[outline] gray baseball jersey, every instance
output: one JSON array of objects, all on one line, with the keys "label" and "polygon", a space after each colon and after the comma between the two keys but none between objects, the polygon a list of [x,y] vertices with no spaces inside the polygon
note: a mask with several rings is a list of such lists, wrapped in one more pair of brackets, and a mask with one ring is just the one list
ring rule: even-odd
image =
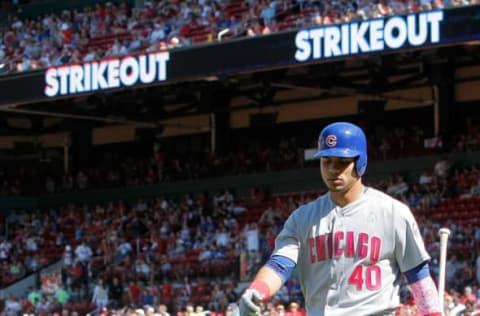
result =
[{"label": "gray baseball jersey", "polygon": [[286,221],[282,230],[276,239],[274,254],[286,256],[295,262],[306,304],[308,315],[316,316],[331,315],[372,315],[392,312],[399,304],[399,289],[401,274],[419,265],[430,258],[426,250],[416,222],[410,210],[406,205],[379,191],[372,188],[366,188],[364,194],[356,201],[342,208],[334,204],[328,193],[294,211]]}]

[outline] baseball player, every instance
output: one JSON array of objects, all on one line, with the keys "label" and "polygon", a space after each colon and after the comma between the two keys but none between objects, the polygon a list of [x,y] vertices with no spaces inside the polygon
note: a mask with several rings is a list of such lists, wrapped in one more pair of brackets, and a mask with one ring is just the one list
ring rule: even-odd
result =
[{"label": "baseball player", "polygon": [[296,266],[304,297],[307,313],[311,316],[336,315],[393,315],[400,302],[399,293],[401,275],[405,274],[415,301],[423,315],[442,315],[436,287],[430,275],[428,264],[430,257],[426,250],[416,222],[408,206],[381,192],[362,184],[362,177],[367,167],[367,144],[364,132],[356,125],[344,122],[336,122],[325,127],[319,135],[319,149],[316,155],[320,160],[321,176],[329,192],[321,196],[314,201],[300,207],[290,215],[276,239],[274,252],[243,294],[239,302],[241,315],[260,315],[260,301],[266,301],[277,292]]}]

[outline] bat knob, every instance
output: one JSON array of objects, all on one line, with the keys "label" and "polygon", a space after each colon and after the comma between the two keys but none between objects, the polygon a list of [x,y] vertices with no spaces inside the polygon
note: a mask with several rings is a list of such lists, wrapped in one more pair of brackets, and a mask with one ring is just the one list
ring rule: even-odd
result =
[{"label": "bat knob", "polygon": [[438,233],[439,235],[440,236],[445,235],[449,236],[451,232],[450,229],[449,229],[445,227],[441,228],[440,228]]}]

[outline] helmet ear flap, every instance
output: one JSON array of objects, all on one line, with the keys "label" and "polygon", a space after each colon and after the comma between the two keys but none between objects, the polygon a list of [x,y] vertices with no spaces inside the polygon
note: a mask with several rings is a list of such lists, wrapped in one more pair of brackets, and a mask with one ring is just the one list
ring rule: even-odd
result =
[{"label": "helmet ear flap", "polygon": [[366,165],[363,165],[365,166],[359,168],[358,166],[356,169],[357,174],[359,177],[363,176],[364,172],[365,174],[366,169]]},{"label": "helmet ear flap", "polygon": [[366,169],[366,164],[363,160],[361,156],[357,156],[356,158],[355,156],[355,168],[356,174],[360,177],[365,173]]},{"label": "helmet ear flap", "polygon": [[367,165],[367,162],[366,155],[364,156],[359,156],[356,161],[356,169],[357,175],[361,177],[365,173]]}]

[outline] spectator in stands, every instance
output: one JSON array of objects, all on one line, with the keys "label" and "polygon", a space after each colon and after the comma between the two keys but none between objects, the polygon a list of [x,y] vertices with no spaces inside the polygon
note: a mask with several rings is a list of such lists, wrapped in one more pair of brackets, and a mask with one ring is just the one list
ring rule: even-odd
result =
[{"label": "spectator in stands", "polygon": [[386,193],[398,199],[405,199],[405,195],[409,189],[409,187],[407,183],[406,183],[401,175],[398,174],[391,178],[387,188]]},{"label": "spectator in stands", "polygon": [[287,316],[305,316],[306,314],[304,310],[300,308],[299,304],[296,302],[294,301],[289,304],[288,312],[287,310],[286,315]]},{"label": "spectator in stands", "polygon": [[70,246],[69,244],[65,246],[65,249],[63,255],[63,265],[68,268],[69,266],[70,268],[73,264],[74,256],[71,245]]},{"label": "spectator in stands", "polygon": [[170,271],[172,271],[172,265],[167,256],[165,255],[161,255],[160,260],[160,268],[159,275],[161,279],[162,279],[169,275]]},{"label": "spectator in stands", "polygon": [[445,271],[446,279],[446,288],[448,289],[452,289],[456,287],[456,278],[457,274],[461,267],[461,263],[459,262],[456,254],[455,253],[451,253],[446,263],[446,273]]},{"label": "spectator in stands", "polygon": [[37,315],[41,315],[49,312],[51,307],[51,303],[49,299],[45,296],[43,296],[41,300],[35,304],[35,311]]},{"label": "spectator in stands", "polygon": [[182,314],[185,316],[195,316],[196,314],[194,310],[194,306],[190,303],[188,304],[187,304],[185,308],[185,312]]},{"label": "spectator in stands", "polygon": [[40,267],[39,257],[38,254],[32,255],[27,254],[25,257],[24,262],[25,263],[23,263],[27,273],[37,271]]},{"label": "spectator in stands", "polygon": [[460,300],[459,293],[455,291],[451,291],[452,302],[450,303],[448,308],[450,311],[450,315],[451,315],[455,316],[460,315],[461,312],[464,311],[466,306],[460,302]]},{"label": "spectator in stands", "polygon": [[162,41],[166,39],[166,36],[165,27],[164,23],[155,23],[154,26],[153,30],[150,35],[149,38],[149,42],[152,43]]},{"label": "spectator in stands", "polygon": [[480,196],[480,180],[479,178],[476,184],[477,185],[472,186],[470,189],[470,195],[469,195],[470,197],[475,196]]},{"label": "spectator in stands", "polygon": [[285,283],[275,295],[274,300],[277,298],[279,302],[286,303],[288,303],[290,300],[290,295],[288,289],[288,287]]},{"label": "spectator in stands", "polygon": [[119,262],[123,260],[129,256],[133,251],[133,249],[131,244],[126,238],[122,237],[118,247],[117,248],[116,253],[114,257],[115,262]]},{"label": "spectator in stands", "polygon": [[214,284],[211,296],[211,301],[208,306],[209,309],[215,311],[223,311],[227,309],[228,305],[228,303],[226,295],[222,288],[221,288],[219,284]]},{"label": "spectator in stands", "polygon": [[103,279],[99,278],[96,285],[95,286],[93,291],[92,302],[93,303],[97,306],[97,310],[101,310],[102,308],[107,306],[109,302],[108,294],[108,290],[104,283]]},{"label": "spectator in stands", "polygon": [[225,312],[225,316],[240,316],[239,307],[238,309],[238,304],[234,303],[230,303],[228,306],[226,311]]},{"label": "spectator in stands", "polygon": [[5,302],[3,312],[5,316],[15,316],[19,315],[22,310],[22,307],[19,300],[15,295],[11,294],[10,294]]},{"label": "spectator in stands", "polygon": [[415,212],[416,209],[420,206],[421,196],[420,194],[416,194],[416,192],[412,191],[409,194],[408,198],[402,200]]},{"label": "spectator in stands", "polygon": [[254,273],[258,264],[260,260],[259,253],[259,244],[260,246],[259,237],[259,231],[256,223],[250,223],[245,226],[244,233],[245,242],[247,254],[247,258],[249,270],[249,273]]},{"label": "spectator in stands", "polygon": [[[79,190],[84,190],[88,188],[89,181],[88,177],[86,173],[82,171],[79,171],[77,174],[76,179],[76,183]],[[86,60],[84,59],[84,61],[88,61]]]},{"label": "spectator in stands", "polygon": [[276,0],[265,0],[262,5],[263,7],[261,11],[260,16],[263,20],[264,25],[266,26],[270,26],[275,17],[276,13]]},{"label": "spectator in stands", "polygon": [[465,309],[461,312],[461,316],[468,316],[479,315],[479,313],[480,311],[476,308],[475,303],[475,301],[469,301],[471,300],[467,301],[465,305]]},{"label": "spectator in stands", "polygon": [[30,303],[34,306],[43,299],[43,295],[41,289],[39,288],[30,287],[28,292],[27,294],[27,298]]},{"label": "spectator in stands", "polygon": [[64,288],[62,284],[59,284],[57,289],[55,293],[55,297],[59,305],[63,306],[68,303],[69,299],[70,299],[70,295],[66,289]]},{"label": "spectator in stands", "polygon": [[222,224],[215,234],[215,244],[218,246],[226,247],[230,242],[230,235],[226,227]]},{"label": "spectator in stands", "polygon": [[158,315],[163,316],[170,316],[170,313],[168,313],[168,309],[166,305],[164,304],[159,304],[156,311]]},{"label": "spectator in stands", "polygon": [[109,296],[109,300],[112,306],[116,308],[120,308],[122,305],[122,301],[124,293],[124,287],[120,280],[117,276],[114,276],[111,281],[111,283],[107,285]]},{"label": "spectator in stands", "polygon": [[135,306],[138,306],[140,302],[141,288],[134,280],[130,280],[130,281],[127,292],[129,305],[130,304],[131,304]]},{"label": "spectator in stands", "polygon": [[89,245],[86,243],[85,239],[82,239],[80,244],[76,247],[75,252],[75,267],[77,272],[76,278],[77,284],[81,285],[83,289],[83,295],[88,296],[89,282],[91,270],[91,259],[93,255],[93,252]]},{"label": "spectator in stands", "polygon": [[13,257],[10,264],[9,271],[10,276],[14,278],[15,279],[19,279],[25,275],[25,269],[22,263],[15,257]]},{"label": "spectator in stands", "polygon": [[[478,285],[480,285],[480,252],[478,251],[479,245],[478,240],[477,238],[475,245],[476,250],[477,248],[477,256],[475,260],[475,273],[477,284]],[[477,226],[476,231],[476,233],[479,229]],[[480,297],[479,298],[480,300]]]},{"label": "spectator in stands", "polygon": [[6,239],[4,239],[0,244],[0,261],[7,261],[9,258],[9,254],[12,247],[12,246],[11,242]]},{"label": "spectator in stands", "polygon": [[73,178],[70,174],[66,174],[62,176],[62,190],[68,192],[68,191],[72,191],[74,187],[74,182]]},{"label": "spectator in stands", "polygon": [[433,179],[432,180],[432,175],[426,170],[424,170],[421,174],[418,181],[418,184],[422,185],[422,186],[431,184]]},{"label": "spectator in stands", "polygon": [[137,278],[143,281],[148,281],[150,278],[151,267],[145,262],[144,258],[139,256],[136,260],[134,268],[136,270],[134,271]]},{"label": "spectator in stands", "polygon": [[213,259],[213,254],[211,250],[211,246],[209,245],[204,245],[200,252],[198,256],[198,259],[200,263],[205,262],[207,262]]},{"label": "spectator in stands", "polygon": [[453,295],[450,294],[449,291],[446,291],[444,295],[444,312],[445,316],[453,316],[452,311],[455,306],[454,300],[453,299]]},{"label": "spectator in stands", "polygon": [[433,172],[435,176],[436,176],[443,179],[447,178],[450,174],[452,166],[452,162],[448,158],[444,158],[435,163]]},{"label": "spectator in stands", "polygon": [[29,234],[25,239],[25,249],[26,251],[34,253],[35,252],[38,250],[40,241],[38,237],[33,234]]},{"label": "spectator in stands", "polygon": [[[464,304],[465,305],[468,303],[466,302],[471,302],[476,305],[477,299],[473,293],[472,288],[471,286],[465,286],[463,290],[463,293],[461,297],[460,298],[460,303]],[[472,284],[471,282],[470,284]]]},{"label": "spectator in stands", "polygon": [[275,315],[278,316],[285,316],[286,314],[285,305],[280,303],[275,306]]},{"label": "spectator in stands", "polygon": [[301,291],[301,287],[299,282],[297,278],[293,277],[286,282],[287,286],[290,297],[291,300],[297,302],[301,302],[303,298]]},{"label": "spectator in stands", "polygon": [[93,254],[93,252],[89,245],[86,243],[85,239],[82,239],[79,245],[76,247],[75,252],[75,260],[83,264],[86,268],[89,267],[91,258]]},{"label": "spectator in stands", "polygon": [[[459,286],[463,286],[469,284],[474,284],[474,283],[476,279],[473,269],[469,260],[464,260],[460,269],[457,273],[456,280],[457,281]],[[472,290],[470,286],[468,286],[463,289],[463,295],[461,301],[465,306],[465,298],[470,297],[471,299],[472,291]]]}]

